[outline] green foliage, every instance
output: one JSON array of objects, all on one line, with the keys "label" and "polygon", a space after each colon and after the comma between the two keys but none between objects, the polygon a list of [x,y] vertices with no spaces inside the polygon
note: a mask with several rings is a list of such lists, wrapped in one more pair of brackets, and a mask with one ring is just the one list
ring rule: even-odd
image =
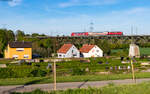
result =
[{"label": "green foliage", "polygon": [[39,77],[46,76],[47,72],[44,71],[39,69],[35,69],[37,70],[33,70],[30,74],[34,76],[35,77]]},{"label": "green foliage", "polygon": [[46,57],[50,57],[52,53],[53,48],[53,44],[51,39],[43,39],[33,42],[32,49],[33,47],[33,54],[38,54],[42,56],[43,58]]},{"label": "green foliage", "polygon": [[17,40],[20,41],[24,40],[25,33],[23,31],[19,30],[16,31]]},{"label": "green foliage", "polygon": [[32,37],[36,37],[40,35],[38,33],[34,33],[33,32]]},{"label": "green foliage", "polygon": [[[123,72],[127,74],[131,70],[123,69],[122,70],[116,69],[118,70],[114,69],[117,67],[118,68],[119,66],[123,68],[124,67],[130,66],[130,62],[129,64],[122,64],[120,58],[119,59],[115,57],[113,58],[107,58],[109,59],[102,57],[104,58],[92,58],[85,60],[90,62],[80,62],[80,60],[66,61],[58,62],[56,63],[57,71],[57,76],[64,76],[68,75],[70,76],[83,75],[83,76],[87,74],[89,75],[98,74],[101,72],[110,72],[115,74],[119,74],[123,73]],[[50,76],[52,75],[50,70],[52,70],[52,67],[53,63],[43,62],[39,63],[32,63],[32,65],[28,65],[27,63],[23,63],[19,65],[17,64],[11,64],[7,63],[12,61],[10,61],[6,61],[8,71],[10,68],[14,74],[11,78],[16,78],[33,77],[44,77],[48,75]],[[134,66],[137,70],[140,69],[140,62],[136,63],[135,62]],[[47,67],[49,63],[51,65],[49,69],[47,69]],[[138,61],[145,60],[143,59],[138,59],[136,60]],[[2,61],[0,61],[0,63],[3,63],[4,65],[4,60]],[[110,69],[110,67],[113,67],[113,70]],[[146,60],[144,61],[148,61],[148,59],[145,59]],[[123,60],[126,60],[126,56],[125,59]],[[98,63],[101,62],[103,63]],[[86,68],[86,72],[85,70]]]},{"label": "green foliage", "polygon": [[[22,93],[25,94],[50,94],[48,92],[40,91],[42,90],[38,89],[36,90],[31,93]],[[21,94],[19,93],[11,93],[14,94]]]},{"label": "green foliage", "polygon": [[36,65],[30,66],[24,64],[22,65],[10,65],[9,63],[8,68],[0,68],[0,76],[1,74],[0,78],[17,78],[32,77],[42,77],[47,76],[45,75],[50,72],[49,71],[48,69],[47,71],[45,65],[43,68],[43,66],[39,68],[42,68],[42,70],[38,68],[37,67]]},{"label": "green foliage", "polygon": [[[116,37],[55,37],[57,38],[52,37],[46,38],[46,35],[42,34],[34,33],[32,35],[26,34],[22,31],[17,29],[16,34],[18,41],[29,41],[33,43],[33,54],[37,54],[42,56],[43,58],[47,57],[51,57],[52,53],[57,52],[57,51],[63,44],[67,43],[71,43],[75,45],[78,49],[82,47],[83,44],[95,44],[99,46],[103,51],[105,55],[112,55],[114,54],[120,56],[120,55],[125,56],[127,55],[125,50],[125,54],[124,52],[112,53],[114,52],[110,52],[115,49],[128,49],[130,44],[132,40],[131,41],[130,37],[122,37],[124,36]],[[15,36],[12,30],[0,29],[0,53],[2,57],[5,48],[9,41],[14,41],[14,36]],[[135,37],[134,41],[141,47],[150,47],[149,38],[150,37],[143,37],[137,38]],[[41,38],[42,37],[44,38]]]},{"label": "green foliage", "polygon": [[102,49],[104,53],[109,55],[111,52],[111,47],[107,40],[97,40],[97,43],[96,44]]},{"label": "green foliage", "polygon": [[86,73],[85,70],[86,69],[77,68],[73,68],[72,73],[72,75],[84,75]]},{"label": "green foliage", "polygon": [[[129,49],[114,49],[110,51],[112,52],[111,55],[114,56],[122,56],[127,57],[129,52]],[[144,55],[150,55],[150,48],[146,48],[140,47],[140,52],[141,56]]]},{"label": "green foliage", "polygon": [[1,74],[0,78],[18,78],[22,77],[20,78],[24,77],[28,77],[29,73],[30,72],[26,69],[22,70],[24,69],[19,69],[15,68],[17,69],[13,68],[3,68],[1,69],[0,70],[0,76]]},{"label": "green foliage", "polygon": [[112,82],[107,84],[109,85],[107,86],[111,86],[109,87],[114,86],[116,85]]},{"label": "green foliage", "polygon": [[[95,74],[89,75],[91,74],[85,75],[80,75],[70,76],[72,75],[68,76],[63,76],[57,75],[57,81],[58,83],[67,82],[78,82],[93,81],[97,81],[112,80],[128,79],[132,79],[132,73],[130,72],[131,73],[124,74],[120,73],[122,74],[99,74],[93,75]],[[16,78],[8,78],[0,79],[0,85],[22,85],[27,83],[34,82],[31,84],[38,84],[53,83],[53,76],[51,75],[52,76],[44,77],[32,77]],[[135,73],[135,75],[137,79],[144,78],[148,78],[150,77],[150,73],[148,72],[144,72],[146,73]]]},{"label": "green foliage", "polygon": [[12,69],[6,68],[0,68],[0,78],[10,78],[15,76],[15,74]]},{"label": "green foliage", "polygon": [[10,41],[14,41],[15,36],[12,30],[7,30],[6,35],[8,43]]},{"label": "green foliage", "polygon": [[14,35],[13,31],[5,29],[0,29],[0,55],[2,55],[4,51],[4,49],[5,49],[7,44],[9,41],[13,41],[14,39]]},{"label": "green foliage", "polygon": [[2,54],[7,42],[6,37],[6,31],[1,29],[0,30],[0,54]]}]

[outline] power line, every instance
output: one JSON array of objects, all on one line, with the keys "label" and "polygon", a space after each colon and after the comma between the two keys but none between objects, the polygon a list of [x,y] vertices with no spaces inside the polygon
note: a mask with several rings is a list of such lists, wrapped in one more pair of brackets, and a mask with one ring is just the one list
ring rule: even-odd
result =
[{"label": "power line", "polygon": [[93,32],[94,30],[94,24],[91,20],[90,27],[90,32]]}]

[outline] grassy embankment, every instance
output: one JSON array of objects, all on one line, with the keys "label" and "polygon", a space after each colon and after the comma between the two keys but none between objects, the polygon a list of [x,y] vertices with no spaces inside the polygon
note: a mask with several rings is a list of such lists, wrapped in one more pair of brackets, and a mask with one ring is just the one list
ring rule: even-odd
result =
[{"label": "grassy embankment", "polygon": [[[74,76],[64,76],[60,77],[62,76],[57,77],[57,82],[75,82],[90,81],[96,81],[111,80],[126,79],[131,79],[132,77],[132,75],[130,74],[112,74],[106,75],[102,74],[104,75],[100,74],[102,75],[84,75],[78,76],[80,75]],[[0,79],[0,83],[1,87],[3,85],[24,85],[29,84],[27,85],[34,84],[38,84],[51,83],[53,82],[53,78],[51,77],[28,77],[26,78],[12,78]],[[135,74],[137,79],[142,78],[150,78],[150,73],[137,73]]]},{"label": "grassy embankment", "polygon": [[69,89],[64,91],[60,90],[62,91],[55,91],[57,92],[51,91],[50,93],[41,91],[40,90],[36,90],[32,92],[24,93],[12,93],[15,94],[149,94],[150,88],[150,82],[145,83],[147,82],[139,84],[135,85],[137,84],[129,85],[114,85],[113,83],[108,85],[109,86],[107,86],[100,88],[90,88],[90,87],[87,89]]}]

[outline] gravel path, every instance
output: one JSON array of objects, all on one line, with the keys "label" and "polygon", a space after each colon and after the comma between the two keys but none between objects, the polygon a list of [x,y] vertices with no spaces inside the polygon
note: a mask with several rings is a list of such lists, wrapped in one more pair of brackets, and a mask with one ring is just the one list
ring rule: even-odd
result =
[{"label": "gravel path", "polygon": [[[78,88],[86,88],[90,86],[91,87],[100,87],[110,84],[108,83],[120,84],[118,85],[123,84],[132,84],[134,83],[132,79],[127,79],[125,80],[117,80],[101,81],[93,81],[87,82],[89,81],[81,82],[75,82],[61,83],[57,83],[57,90],[65,90],[71,88],[69,89]],[[50,84],[41,84],[27,85],[23,85],[7,86],[0,86],[0,94],[10,94],[12,92],[28,92],[32,91],[36,89],[40,89],[46,91],[54,90],[53,89],[53,85],[52,83]],[[137,79],[136,82],[139,83],[147,81],[150,81],[150,78],[146,78],[148,79]]]}]

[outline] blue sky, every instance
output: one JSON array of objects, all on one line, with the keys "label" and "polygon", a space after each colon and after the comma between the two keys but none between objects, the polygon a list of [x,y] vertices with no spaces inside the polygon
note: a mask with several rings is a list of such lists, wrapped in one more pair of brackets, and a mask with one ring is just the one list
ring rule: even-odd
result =
[{"label": "blue sky", "polygon": [[131,34],[131,27],[135,28],[134,29],[134,33],[143,34],[150,34],[150,4],[149,0],[15,0],[7,2],[4,0],[0,0],[0,28],[4,27],[4,26],[9,29],[16,30],[20,29],[27,33],[31,34],[32,33],[42,33],[55,35],[58,34],[62,35],[63,34],[68,35],[72,32],[78,32],[89,31],[90,24],[91,20],[94,24],[94,31],[106,31],[110,30],[115,31],[122,31],[126,34]]}]

